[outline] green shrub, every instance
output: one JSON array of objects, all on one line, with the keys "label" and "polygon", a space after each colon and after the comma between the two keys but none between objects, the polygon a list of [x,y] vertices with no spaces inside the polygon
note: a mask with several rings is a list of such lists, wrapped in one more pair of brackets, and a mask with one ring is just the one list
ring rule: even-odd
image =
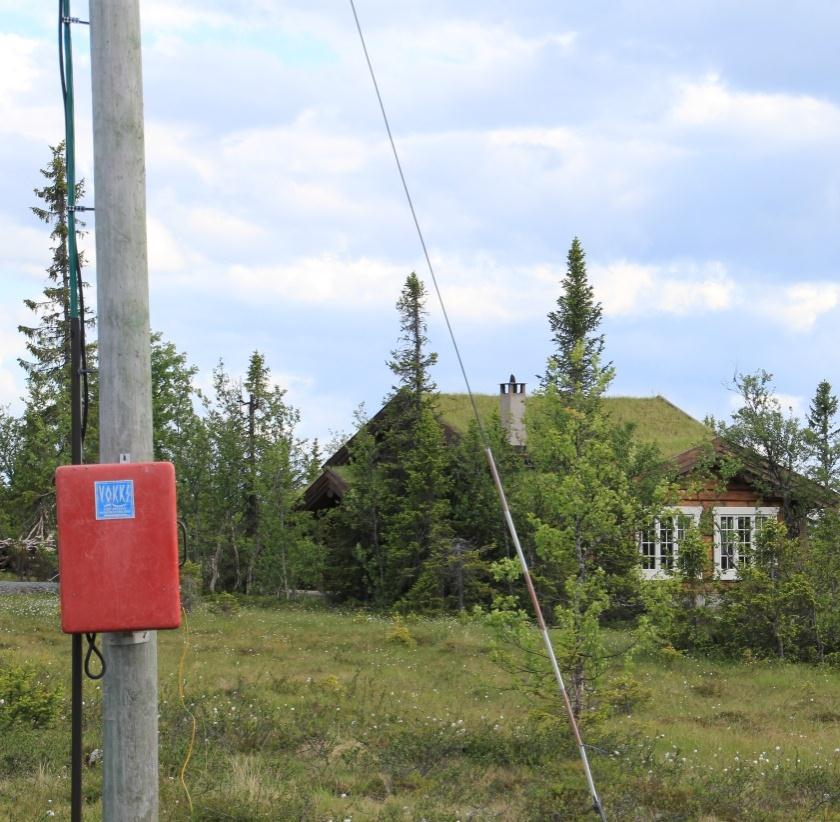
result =
[{"label": "green shrub", "polygon": [[198,563],[190,561],[186,561],[180,569],[180,594],[182,607],[189,613],[200,599],[201,591],[201,567]]},{"label": "green shrub", "polygon": [[39,673],[32,667],[25,665],[0,668],[0,728],[7,728],[17,723],[25,724],[40,728],[50,726],[58,714],[61,698],[58,691],[51,688],[39,678]]},{"label": "green shrub", "polygon": [[400,615],[397,615],[394,620],[393,626],[388,636],[389,641],[404,645],[408,647],[412,647],[416,645],[416,641],[412,634]]},{"label": "green shrub", "polygon": [[233,594],[226,592],[215,594],[208,598],[208,606],[210,611],[215,614],[222,615],[232,615],[238,613],[240,609],[240,605],[238,600]]},{"label": "green shrub", "polygon": [[600,694],[600,701],[609,706],[613,713],[628,714],[635,709],[651,701],[653,697],[653,691],[645,686],[634,677],[625,672],[613,678],[602,690]]}]

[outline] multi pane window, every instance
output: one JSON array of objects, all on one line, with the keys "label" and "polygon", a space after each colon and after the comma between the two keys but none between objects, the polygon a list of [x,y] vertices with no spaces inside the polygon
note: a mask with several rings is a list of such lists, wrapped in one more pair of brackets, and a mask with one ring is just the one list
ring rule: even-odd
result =
[{"label": "multi pane window", "polygon": [[721,548],[720,567],[723,572],[735,570],[738,564],[743,565],[748,563],[752,545],[753,517],[749,516],[743,516],[721,515],[719,524]]},{"label": "multi pane window", "polygon": [[686,529],[693,523],[697,524],[702,509],[698,507],[681,507],[677,513],[656,519],[639,535],[641,566],[645,577],[653,578],[674,570],[676,559],[679,553],[679,546],[685,536]]},{"label": "multi pane window", "polygon": [[722,507],[715,510],[715,560],[721,579],[736,579],[738,570],[749,564],[754,546],[756,534],[768,519],[776,516],[777,508],[740,508]]}]

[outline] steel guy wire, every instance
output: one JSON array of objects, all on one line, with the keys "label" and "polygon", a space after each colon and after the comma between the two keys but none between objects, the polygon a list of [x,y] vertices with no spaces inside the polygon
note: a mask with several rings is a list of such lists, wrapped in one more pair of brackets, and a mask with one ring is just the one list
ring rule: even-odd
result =
[{"label": "steel guy wire", "polygon": [[486,432],[482,423],[460,351],[438,282],[405,176],[377,80],[369,54],[354,0],[349,0],[361,44],[404,192],[433,285],[467,391],[475,418],[483,441],[485,453],[498,495],[508,530],[513,541],[542,637],[558,687],[561,693],[583,766],[594,811],[606,822],[606,815],[595,785],[586,751],[556,657],[527,563],[509,507],[506,495]]}]

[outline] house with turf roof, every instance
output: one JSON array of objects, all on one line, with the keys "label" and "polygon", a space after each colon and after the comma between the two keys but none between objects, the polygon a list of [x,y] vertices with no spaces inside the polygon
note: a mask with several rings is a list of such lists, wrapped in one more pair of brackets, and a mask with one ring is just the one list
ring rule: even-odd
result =
[{"label": "house with turf roof", "polygon": [[[648,579],[663,578],[674,566],[680,544],[691,522],[698,526],[705,511],[714,524],[709,542],[709,551],[716,576],[723,580],[735,580],[738,566],[748,562],[750,548],[763,521],[778,516],[781,500],[761,496],[756,473],[761,460],[751,460],[752,468],[744,468],[725,482],[691,483],[701,465],[714,471],[715,462],[730,455],[728,448],[710,429],[661,396],[648,397],[608,397],[604,400],[609,413],[618,424],[632,423],[636,438],[642,443],[655,444],[663,456],[673,462],[677,477],[685,480],[685,493],[671,513],[653,522],[638,536],[641,574]],[[525,410],[529,400],[525,385],[511,376],[508,382],[500,384],[498,395],[474,395],[479,415],[486,420],[498,412],[512,446],[526,452],[527,434],[524,422]],[[325,461],[322,472],[305,490],[301,502],[303,508],[317,514],[339,504],[349,487],[349,466],[352,438]],[[439,394],[437,404],[437,413],[447,441],[454,442],[466,431],[472,416],[472,406],[467,394]],[[366,423],[375,436],[377,424],[385,412],[384,407]]]}]

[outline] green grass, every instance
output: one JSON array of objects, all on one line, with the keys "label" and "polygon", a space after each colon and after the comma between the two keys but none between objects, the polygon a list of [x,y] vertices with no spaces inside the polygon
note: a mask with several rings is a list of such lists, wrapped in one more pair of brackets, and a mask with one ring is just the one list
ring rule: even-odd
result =
[{"label": "green grass", "polygon": [[[457,432],[462,434],[467,431],[469,424],[474,418],[472,406],[466,394],[439,394],[436,403],[437,412],[441,421]],[[484,394],[475,394],[474,397],[482,422],[489,422],[494,413],[498,413],[500,407],[498,397]]]},{"label": "green grass", "polygon": [[[662,397],[657,396],[644,398],[626,397],[606,397],[606,406],[613,419],[619,423],[633,423],[639,442],[656,444],[664,457],[671,457],[709,440],[712,435],[711,430]],[[467,394],[441,394],[438,399],[438,412],[441,420],[458,432],[464,432],[474,415]],[[475,395],[476,404],[481,418],[486,421],[499,409],[499,397],[487,395]],[[529,397],[525,404],[535,401]]]},{"label": "green grass", "polygon": [[631,423],[635,426],[636,436],[640,442],[657,444],[664,457],[671,457],[710,440],[713,434],[710,429],[684,412],[661,396],[646,398],[624,397],[608,397],[606,403],[610,414],[615,421],[621,423]]},{"label": "green grass", "polygon": [[[359,612],[248,606],[231,615],[215,614],[202,605],[189,619],[189,630],[160,633],[161,819],[249,820],[517,820],[590,819],[582,774],[565,724],[537,724],[530,705],[492,661],[490,638],[482,624],[454,619],[404,620],[407,633],[391,619]],[[732,663],[677,658],[635,661],[632,672],[650,698],[588,734],[595,776],[611,820],[840,819],[840,672],[779,664]],[[36,596],[0,597],[0,665],[30,661],[47,685],[63,689],[62,720],[47,730],[13,726],[0,731],[0,819],[68,819],[69,639],[59,633],[55,598]],[[178,662],[186,641],[185,683],[188,705],[199,723],[196,744],[186,778],[196,808],[191,818],[178,777],[192,726],[178,699]],[[86,683],[86,751],[100,746],[101,691],[95,683]],[[101,767],[85,768],[86,818],[98,819]]]}]

